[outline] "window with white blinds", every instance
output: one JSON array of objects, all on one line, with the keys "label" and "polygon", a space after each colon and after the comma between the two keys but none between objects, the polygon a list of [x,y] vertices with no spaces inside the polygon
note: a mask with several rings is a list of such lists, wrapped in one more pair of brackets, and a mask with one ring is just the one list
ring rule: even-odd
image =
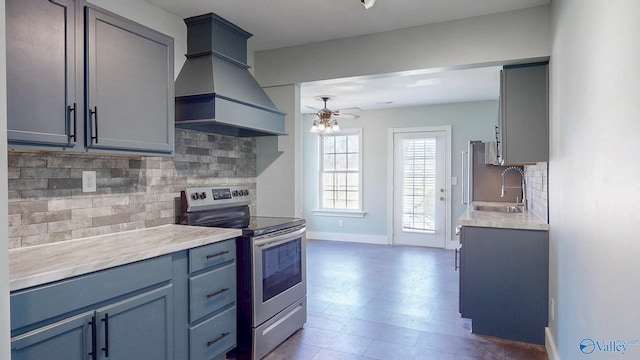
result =
[{"label": "window with white blinds", "polygon": [[361,134],[359,130],[342,131],[338,134],[324,134],[319,136],[320,142],[320,155],[321,153],[319,188],[320,209],[325,210],[352,211],[362,211],[361,182]]},{"label": "window with white blinds", "polygon": [[403,230],[410,231],[435,231],[436,227],[435,221],[436,211],[436,138],[422,138],[420,139],[403,139],[403,152],[404,156],[403,167],[404,180],[402,186],[402,192],[403,214],[402,218]]}]

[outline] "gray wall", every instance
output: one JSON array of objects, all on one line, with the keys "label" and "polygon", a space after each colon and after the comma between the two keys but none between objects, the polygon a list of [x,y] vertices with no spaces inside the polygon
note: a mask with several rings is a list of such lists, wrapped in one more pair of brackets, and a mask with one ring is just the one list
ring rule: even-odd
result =
[{"label": "gray wall", "polygon": [[[0,320],[0,359],[10,359],[10,336],[9,311],[9,271],[8,262],[7,201],[7,169],[5,165],[0,165]],[[3,0],[0,4],[0,71],[0,104],[0,159],[6,159],[7,153],[6,85],[6,57],[5,34],[5,3]]]},{"label": "gray wall", "polygon": [[255,53],[255,72],[258,82],[263,86],[274,86],[345,77],[377,74],[420,69],[435,69],[458,67],[467,67],[474,64],[488,64],[509,62],[515,60],[549,56],[549,6],[544,6],[516,11],[476,17],[367,35],[259,52]]},{"label": "gray wall", "polygon": [[[345,120],[340,123],[342,129],[361,128],[363,140],[363,195],[364,209],[367,213],[364,218],[347,218],[319,216],[313,215],[312,211],[317,208],[318,156],[317,135],[308,132],[312,122],[312,117],[306,117],[302,123],[303,159],[303,188],[307,189],[304,194],[304,215],[307,220],[310,237],[350,241],[366,241],[378,243],[389,243],[387,224],[387,195],[389,187],[388,178],[388,129],[393,128],[422,127],[448,125],[452,126],[452,176],[458,177],[458,185],[451,186],[452,211],[450,215],[452,220],[451,238],[455,237],[456,220],[467,207],[461,204],[461,152],[467,150],[468,141],[473,140],[489,141],[494,139],[494,127],[497,119],[498,105],[497,101],[488,101],[401,108],[361,112],[358,120]],[[344,228],[338,227],[338,219],[344,222]]]},{"label": "gray wall", "polygon": [[589,355],[582,354],[578,346],[583,338],[607,342],[614,339],[640,339],[640,293],[638,289],[640,243],[636,232],[640,207],[640,168],[638,164],[640,124],[640,70],[637,63],[640,56],[638,37],[640,33],[640,1],[593,0],[589,1],[553,0],[553,23],[550,71],[551,86],[549,188],[550,255],[550,297],[555,303],[555,317],[549,321],[551,343],[555,346],[551,359],[607,359],[640,358],[640,345],[632,345],[625,354],[596,351]]}]

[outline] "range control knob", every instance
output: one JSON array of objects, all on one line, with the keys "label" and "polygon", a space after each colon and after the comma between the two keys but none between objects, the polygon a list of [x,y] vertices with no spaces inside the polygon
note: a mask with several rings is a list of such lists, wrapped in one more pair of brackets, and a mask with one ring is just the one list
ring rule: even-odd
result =
[{"label": "range control knob", "polygon": [[191,197],[193,200],[198,200],[199,197],[197,193],[193,193],[192,192]]},{"label": "range control knob", "polygon": [[199,197],[201,199],[206,199],[207,197],[206,193],[204,192],[202,192]]},{"label": "range control knob", "polygon": [[238,190],[234,190],[232,193],[233,196],[235,197],[239,196],[239,194]]},{"label": "range control knob", "polygon": [[244,196],[248,196],[249,194],[249,190],[243,190],[243,194]]}]

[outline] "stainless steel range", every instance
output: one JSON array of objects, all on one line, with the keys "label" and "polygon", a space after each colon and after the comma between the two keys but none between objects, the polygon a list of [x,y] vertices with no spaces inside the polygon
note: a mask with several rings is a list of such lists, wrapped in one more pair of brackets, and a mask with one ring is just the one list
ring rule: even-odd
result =
[{"label": "stainless steel range", "polygon": [[236,247],[238,262],[238,347],[229,354],[232,358],[257,360],[262,358],[306,323],[306,253],[305,220],[297,218],[251,216],[249,211],[250,193],[247,188],[231,186],[220,188],[197,187],[185,189],[182,193],[182,201],[185,209],[183,222],[189,225],[232,228],[242,229],[242,236],[236,239]]}]

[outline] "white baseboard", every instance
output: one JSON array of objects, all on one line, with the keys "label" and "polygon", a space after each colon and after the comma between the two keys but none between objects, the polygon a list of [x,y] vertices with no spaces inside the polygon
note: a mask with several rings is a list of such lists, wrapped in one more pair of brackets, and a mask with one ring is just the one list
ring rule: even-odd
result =
[{"label": "white baseboard", "polygon": [[388,245],[388,240],[386,236],[374,235],[366,235],[343,233],[337,233],[319,232],[307,231],[306,236],[307,239],[324,240],[350,242],[371,244],[375,244]]},{"label": "white baseboard", "polygon": [[549,327],[545,327],[545,345],[547,353],[549,360],[560,360],[560,357],[558,353],[555,341]]}]

